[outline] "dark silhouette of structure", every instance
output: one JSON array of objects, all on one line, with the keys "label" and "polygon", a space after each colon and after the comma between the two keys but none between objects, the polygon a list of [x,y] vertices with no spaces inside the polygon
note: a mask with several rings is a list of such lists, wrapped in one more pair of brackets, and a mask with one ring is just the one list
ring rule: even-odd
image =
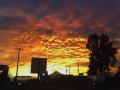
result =
[{"label": "dark silhouette of structure", "polygon": [[9,67],[6,65],[0,65],[0,85],[7,83],[10,79],[9,80],[8,70],[9,72]]},{"label": "dark silhouette of structure", "polygon": [[102,33],[99,37],[99,35],[95,33],[91,34],[90,33],[86,47],[90,52],[90,57],[89,59],[90,61],[88,75],[89,75],[103,74],[104,75],[109,74],[109,66],[114,66],[116,61],[117,61],[115,55],[117,52],[116,48],[113,47],[113,42],[111,41],[110,40],[108,36],[109,35],[103,34]]},{"label": "dark silhouette of structure", "polygon": [[57,71],[56,71],[51,74],[50,75],[50,76],[55,77],[65,76],[63,74]]},{"label": "dark silhouette of structure", "polygon": [[31,73],[37,73],[38,74],[38,78],[40,81],[41,76],[46,75],[47,75],[47,58],[32,58],[31,65]]}]

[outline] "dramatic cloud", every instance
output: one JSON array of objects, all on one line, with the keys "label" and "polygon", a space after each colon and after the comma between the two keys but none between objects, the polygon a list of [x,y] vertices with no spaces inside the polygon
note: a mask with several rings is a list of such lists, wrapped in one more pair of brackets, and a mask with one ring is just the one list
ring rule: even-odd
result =
[{"label": "dramatic cloud", "polygon": [[[13,72],[15,69],[17,54],[17,50],[16,52],[15,48],[20,47],[24,49],[21,53],[21,59],[20,64],[21,68],[28,68],[28,71],[30,71],[30,61],[32,57],[47,57],[48,59],[48,66],[49,72],[52,72],[61,68],[60,72],[65,73],[65,68],[70,65],[73,69],[72,70],[72,74],[77,74],[75,69],[78,65],[78,64],[82,67],[81,72],[86,72],[88,68],[87,67],[89,63],[89,53],[87,49],[85,47],[87,40],[87,36],[92,32],[102,33],[106,33],[114,40],[115,44],[114,46],[118,48],[118,51],[117,58],[120,59],[120,48],[119,50],[120,42],[120,12],[120,0],[99,0],[101,1],[95,0],[0,0],[0,56],[1,54],[0,60],[0,64],[7,64],[12,68]],[[25,71],[20,71],[21,74]]]}]

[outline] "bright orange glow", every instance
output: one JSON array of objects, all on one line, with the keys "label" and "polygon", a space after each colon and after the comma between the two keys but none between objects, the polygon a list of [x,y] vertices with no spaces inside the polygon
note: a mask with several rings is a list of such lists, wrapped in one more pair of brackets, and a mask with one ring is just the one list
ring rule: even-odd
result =
[{"label": "bright orange glow", "polygon": [[[120,32],[114,27],[118,25],[111,24],[111,21],[116,21],[112,19],[114,18],[112,17],[118,17],[115,15],[120,15],[115,13],[106,13],[110,11],[109,10],[105,11],[105,15],[102,10],[103,9],[99,9],[103,12],[95,18],[94,17],[94,16],[98,15],[93,12],[95,9],[91,7],[81,8],[76,7],[76,6],[66,5],[59,9],[54,12],[54,10],[50,9],[49,5],[47,3],[42,5],[36,6],[37,7],[35,11],[35,13],[33,9],[29,12],[29,11],[34,5],[29,3],[29,0],[25,0],[28,2],[24,3],[24,11],[20,8],[11,11],[15,13],[4,11],[5,13],[1,16],[3,16],[7,17],[8,21],[9,19],[11,20],[7,23],[8,27],[3,25],[3,29],[1,25],[0,30],[0,36],[3,40],[0,39],[0,64],[8,64],[10,67],[10,72],[11,76],[15,76],[16,68],[17,54],[17,50],[16,52],[15,48],[21,47],[23,50],[20,55],[19,71],[19,75],[31,75],[30,71],[31,59],[33,57],[43,57],[48,59],[48,63],[47,68],[49,74],[50,74],[55,71],[58,71],[64,74],[66,74],[66,67],[70,66],[71,68],[70,74],[74,75],[78,75],[78,63],[79,65],[80,73],[84,73],[86,75],[87,69],[88,71],[89,59],[89,52],[86,48],[87,38],[89,32],[105,32],[109,33],[113,32],[114,36]],[[15,25],[8,25],[12,20],[14,21],[14,17],[16,22],[12,23]],[[17,18],[24,19],[23,22],[21,19],[20,23],[17,23]],[[118,51],[117,57],[120,59],[120,48]],[[120,42],[119,36],[117,40],[116,38],[117,43]],[[39,17],[39,15],[42,15],[45,14],[43,17]],[[26,6],[30,4],[31,8]],[[116,34],[114,32],[116,30]],[[2,11],[0,14],[3,13]]]},{"label": "bright orange glow", "polygon": [[[71,71],[70,71],[72,75],[78,75],[77,66],[80,65],[80,73],[84,73],[86,75],[87,69],[88,71],[89,59],[89,52],[86,48],[87,38],[86,36],[72,36],[68,35],[70,34],[68,29],[72,27],[73,25],[73,28],[77,28],[79,24],[81,27],[83,23],[83,22],[76,21],[76,20],[72,23],[65,26],[64,26],[65,24],[64,22],[57,18],[52,16],[47,16],[49,17],[45,17],[44,20],[38,20],[34,17],[27,17],[27,21],[25,27],[24,25],[20,28],[15,28],[15,31],[11,32],[12,34],[13,32],[13,37],[10,43],[11,47],[10,48],[5,50],[3,56],[2,54],[2,59],[8,60],[8,59],[10,60],[5,62],[8,63],[10,67],[10,74],[13,76],[15,76],[16,66],[17,55],[17,51],[15,51],[14,47],[19,47],[23,48],[23,52],[22,50],[20,57],[19,75],[31,75],[30,72],[30,62],[32,57],[41,57],[48,58],[48,62],[47,69],[49,74],[50,74],[55,71],[58,71],[64,74],[66,74],[66,67],[70,66],[71,67]],[[22,28],[27,29],[23,32],[19,33],[16,31],[20,29]],[[118,52],[117,56],[119,56],[120,50],[118,50]],[[97,24],[100,26],[103,24]],[[64,27],[64,28],[61,29],[61,27]]]},{"label": "bright orange glow", "polygon": [[[21,53],[21,57],[19,69],[19,75],[33,75],[31,74],[30,73],[30,62],[32,57],[43,57],[48,58],[47,67],[48,73],[50,74],[54,72],[54,71],[58,71],[64,74],[66,74],[66,67],[70,66],[71,68],[70,72],[71,72],[72,75],[78,75],[78,64],[80,65],[80,71],[79,73],[86,73],[88,69],[88,61],[89,63],[88,56],[88,50],[85,49],[86,39],[81,37],[69,38],[67,37],[63,39],[63,37],[55,36],[48,36],[42,35],[44,36],[40,36],[40,38],[36,39],[33,43],[28,41],[26,42],[30,43],[29,45],[23,44],[21,44],[22,48],[24,49]],[[14,63],[10,65],[10,72],[12,76],[15,76],[16,66],[15,68],[16,64],[16,60]],[[29,37],[29,34],[26,35]],[[16,51],[12,52],[15,53],[15,52]],[[23,38],[22,35],[21,37]],[[17,59],[17,54],[16,57]],[[34,37],[34,34],[33,35]]]}]

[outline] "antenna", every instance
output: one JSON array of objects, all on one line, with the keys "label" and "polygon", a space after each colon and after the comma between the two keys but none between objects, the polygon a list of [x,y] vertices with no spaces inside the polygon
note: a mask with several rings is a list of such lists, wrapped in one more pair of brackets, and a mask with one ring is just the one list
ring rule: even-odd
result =
[{"label": "antenna", "polygon": [[17,81],[18,73],[18,69],[20,58],[20,52],[24,50],[21,48],[16,48],[16,49],[18,52],[17,64],[16,75],[16,79]]}]

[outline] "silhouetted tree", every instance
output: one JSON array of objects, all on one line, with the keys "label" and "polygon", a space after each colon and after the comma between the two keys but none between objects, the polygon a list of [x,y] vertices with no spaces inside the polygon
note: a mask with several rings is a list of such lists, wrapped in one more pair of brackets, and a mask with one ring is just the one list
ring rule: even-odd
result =
[{"label": "silhouetted tree", "polygon": [[87,73],[92,74],[97,74],[97,65],[96,65],[98,60],[97,59],[98,55],[97,51],[98,53],[98,45],[99,37],[96,33],[92,33],[94,34],[89,35],[87,46],[87,47],[90,51],[90,56],[89,60],[90,58],[89,72]]},{"label": "silhouetted tree", "polygon": [[116,48],[113,47],[113,43],[114,42],[110,41],[109,37],[105,34],[101,34],[100,37],[98,34],[94,33],[90,35],[89,36],[88,41],[86,46],[87,50],[88,48],[90,52],[90,57],[89,59],[90,61],[88,74],[90,75],[99,74],[104,74],[109,73],[109,66],[114,66],[116,61],[117,61],[115,55],[117,52]]}]

